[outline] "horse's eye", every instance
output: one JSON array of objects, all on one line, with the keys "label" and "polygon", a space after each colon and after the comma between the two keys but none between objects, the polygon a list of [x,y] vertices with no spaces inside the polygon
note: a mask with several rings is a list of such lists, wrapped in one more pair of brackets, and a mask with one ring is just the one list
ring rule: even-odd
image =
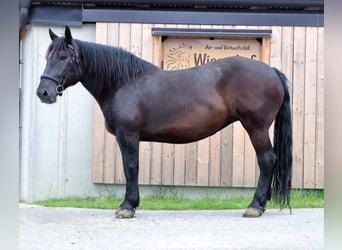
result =
[{"label": "horse's eye", "polygon": [[58,55],[58,56],[60,60],[64,60],[67,59],[67,53],[63,52],[60,52]]}]

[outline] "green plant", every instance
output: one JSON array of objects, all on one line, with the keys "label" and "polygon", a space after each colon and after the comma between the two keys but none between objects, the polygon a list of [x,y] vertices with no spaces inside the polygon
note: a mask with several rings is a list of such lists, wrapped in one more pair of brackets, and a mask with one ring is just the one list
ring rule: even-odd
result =
[{"label": "green plant", "polygon": [[[249,204],[252,197],[238,196],[226,198],[222,198],[206,196],[196,199],[190,199],[181,194],[174,192],[160,191],[141,199],[139,209],[156,210],[186,210],[190,209],[195,210],[209,210],[232,209],[245,209]],[[86,198],[75,198],[53,199],[37,202],[34,204],[50,207],[70,207],[87,208],[110,209],[116,209],[121,203],[124,198],[113,195],[111,196],[96,198],[92,197]],[[324,206],[324,192],[321,190],[293,190],[291,198],[291,204],[292,208],[319,208]],[[267,208],[279,208],[279,206],[272,201],[271,201],[267,203]]]}]

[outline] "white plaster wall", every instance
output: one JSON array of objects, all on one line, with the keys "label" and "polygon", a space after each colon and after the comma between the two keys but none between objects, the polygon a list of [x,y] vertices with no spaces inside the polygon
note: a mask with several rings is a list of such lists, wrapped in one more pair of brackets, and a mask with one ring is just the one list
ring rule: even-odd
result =
[{"label": "white plaster wall", "polygon": [[[94,185],[91,181],[92,157],[93,109],[94,101],[92,97],[83,87],[80,83],[66,90],[61,98],[60,96],[55,104],[42,104],[35,93],[42,73],[45,67],[45,56],[50,40],[47,29],[51,28],[58,34],[63,35],[64,27],[38,26],[32,26],[22,44],[22,59],[21,84],[22,88],[21,111],[21,142],[20,165],[20,200],[30,202],[54,197],[81,196],[92,196],[106,191],[107,187]],[[71,27],[72,33],[75,38],[88,41],[95,41],[95,24],[88,24],[81,27]]]}]

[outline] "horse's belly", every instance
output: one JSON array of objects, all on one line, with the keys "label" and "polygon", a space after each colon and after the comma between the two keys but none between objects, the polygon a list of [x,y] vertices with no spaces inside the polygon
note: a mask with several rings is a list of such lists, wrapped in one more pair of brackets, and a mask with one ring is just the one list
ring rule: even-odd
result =
[{"label": "horse's belly", "polygon": [[204,114],[199,114],[195,112],[192,112],[187,115],[184,115],[180,117],[172,117],[171,119],[161,120],[156,120],[149,125],[141,134],[141,140],[148,141],[154,141],[170,143],[187,143],[196,141],[207,137],[215,133],[219,130],[226,126],[230,121],[227,116],[226,112],[212,112]]}]

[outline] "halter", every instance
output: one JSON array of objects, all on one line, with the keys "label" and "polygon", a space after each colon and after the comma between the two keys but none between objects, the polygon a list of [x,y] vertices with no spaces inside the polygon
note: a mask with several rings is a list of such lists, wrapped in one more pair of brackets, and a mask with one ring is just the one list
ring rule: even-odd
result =
[{"label": "halter", "polygon": [[56,89],[55,88],[57,95],[60,95],[61,97],[64,90],[64,85],[67,77],[74,63],[76,64],[78,72],[80,77],[82,77],[82,70],[80,66],[80,62],[78,54],[74,43],[74,47],[73,45],[68,45],[69,48],[73,51],[73,55],[63,71],[62,74],[61,78],[59,79],[46,73],[43,73],[40,78],[43,79],[47,79],[51,80],[57,84]]}]

